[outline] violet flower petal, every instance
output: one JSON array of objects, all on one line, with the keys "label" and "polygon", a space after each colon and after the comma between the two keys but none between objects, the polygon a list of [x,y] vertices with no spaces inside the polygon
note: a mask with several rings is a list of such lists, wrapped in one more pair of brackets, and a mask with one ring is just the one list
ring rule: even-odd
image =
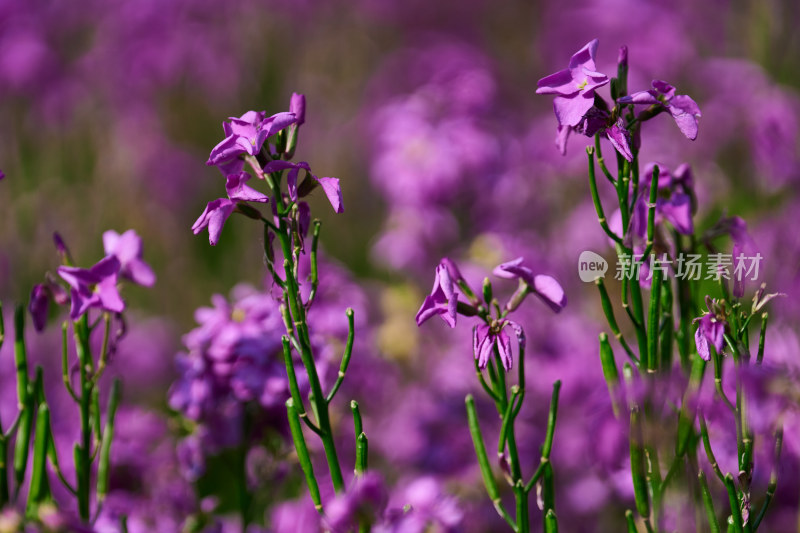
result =
[{"label": "violet flower petal", "polygon": [[552,277],[547,275],[536,275],[533,280],[532,287],[536,295],[555,312],[558,313],[567,305],[567,298],[565,292],[559,282]]}]

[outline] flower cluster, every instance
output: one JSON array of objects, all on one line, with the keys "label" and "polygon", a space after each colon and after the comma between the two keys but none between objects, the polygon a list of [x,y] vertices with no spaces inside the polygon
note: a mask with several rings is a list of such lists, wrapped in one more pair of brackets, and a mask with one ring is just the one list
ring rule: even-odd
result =
[{"label": "flower cluster", "polygon": [[70,303],[70,319],[76,321],[92,307],[107,312],[119,314],[125,310],[125,304],[120,295],[118,285],[120,281],[126,280],[145,287],[153,286],[157,278],[150,267],[142,258],[142,240],[133,229],[120,234],[109,229],[103,235],[103,242],[106,256],[90,268],[86,269],[73,266],[69,253],[60,236],[56,234],[54,239],[65,264],[57,268],[58,274],[68,287],[69,293],[49,275],[44,283],[35,285],[31,294],[29,309],[36,329],[40,331],[45,328],[51,299],[61,306]]},{"label": "flower cluster", "polygon": [[[289,112],[283,112],[267,117],[265,112],[248,111],[239,118],[232,117],[222,125],[226,137],[211,152],[206,165],[216,166],[225,176],[227,197],[210,201],[191,229],[196,235],[207,228],[211,245],[216,245],[226,221],[232,213],[237,212],[254,219],[263,219],[263,215],[249,203],[268,203],[270,199],[268,195],[258,191],[245,184],[253,177],[244,170],[246,162],[259,179],[269,184],[273,198],[273,216],[278,216],[274,195],[279,194],[280,183],[275,183],[273,175],[277,176],[288,170],[287,181],[288,197],[292,204],[297,206],[294,217],[304,237],[311,223],[308,205],[298,199],[309,195],[317,185],[321,187],[337,213],[343,212],[342,197],[338,179],[330,177],[319,178],[311,172],[310,166],[305,162],[293,163],[287,160],[293,156],[301,125],[305,122],[305,96],[294,92],[291,98]],[[301,170],[305,179],[299,179]]]}]

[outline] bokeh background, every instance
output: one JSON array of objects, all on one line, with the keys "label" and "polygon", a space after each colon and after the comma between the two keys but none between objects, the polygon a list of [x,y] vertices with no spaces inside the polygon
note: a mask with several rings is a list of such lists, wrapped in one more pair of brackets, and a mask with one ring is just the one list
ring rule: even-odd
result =
[{"label": "bokeh background", "polygon": [[[771,288],[789,295],[776,303],[767,359],[793,376],[798,376],[800,305],[800,33],[800,4],[789,0],[637,1],[492,1],[294,0],[211,2],[207,0],[25,1],[1,0],[0,15],[0,167],[6,176],[0,183],[0,300],[9,308],[59,264],[50,235],[58,230],[80,263],[89,266],[102,256],[102,231],[134,228],[145,241],[145,258],[158,274],[154,290],[127,289],[131,332],[114,360],[114,371],[125,375],[130,448],[117,451],[122,465],[141,465],[142,486],[125,485],[133,473],[115,477],[132,513],[165,517],[151,531],[176,531],[182,517],[200,510],[199,499],[225,483],[224,469],[205,471],[195,492],[183,472],[175,450],[188,431],[176,425],[167,404],[169,386],[179,377],[183,335],[196,326],[194,310],[241,283],[263,288],[264,269],[260,229],[243,218],[229,220],[216,248],[189,229],[208,201],[222,195],[223,177],[205,162],[211,148],[222,139],[221,121],[249,110],[285,111],[292,91],[305,93],[309,105],[297,155],[320,175],[340,177],[346,212],[336,216],[319,194],[312,198],[312,211],[323,220],[322,246],[331,284],[324,311],[332,338],[342,339],[345,307],[354,306],[359,317],[359,338],[350,375],[340,396],[359,399],[376,459],[399,502],[409,487],[453,506],[429,511],[442,529],[489,532],[499,525],[479,481],[463,410],[463,395],[476,391],[468,327],[450,332],[438,321],[418,330],[413,319],[441,256],[453,257],[476,286],[500,262],[522,255],[538,271],[555,276],[567,290],[570,306],[557,317],[532,301],[520,318],[530,337],[528,399],[519,438],[530,472],[537,461],[552,380],[563,379],[562,406],[556,438],[557,509],[566,531],[618,531],[624,509],[631,506],[624,436],[609,406],[596,352],[596,337],[604,326],[595,291],[576,277],[577,256],[586,248],[612,255],[595,218],[586,185],[584,139],[573,135],[565,157],[556,150],[551,98],[535,96],[536,80],[563,67],[572,53],[597,36],[599,71],[613,74],[620,45],[630,47],[630,90],[647,90],[652,79],[665,79],[696,100],[703,112],[698,140],[689,143],[668,119],[646,123],[641,159],[674,168],[687,161],[694,169],[702,230],[726,214],[744,217],[763,257],[764,278]],[[264,527],[291,532],[306,505],[297,472],[276,467],[280,443],[254,459],[266,473],[259,489],[270,504]],[[786,461],[768,531],[792,531],[797,525],[799,425],[787,414]],[[29,340],[43,362],[57,357],[56,310],[50,330]],[[341,434],[350,431],[345,400],[341,399]],[[0,358],[4,376],[13,374],[7,347]],[[13,387],[4,387],[5,403],[13,406]],[[160,492],[183,495],[167,505]],[[490,420],[491,405],[478,405]],[[769,470],[756,473],[763,485]]]}]

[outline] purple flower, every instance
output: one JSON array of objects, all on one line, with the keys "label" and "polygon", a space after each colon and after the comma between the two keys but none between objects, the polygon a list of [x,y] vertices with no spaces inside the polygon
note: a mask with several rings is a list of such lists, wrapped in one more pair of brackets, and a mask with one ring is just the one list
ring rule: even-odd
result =
[{"label": "purple flower", "polygon": [[155,283],[156,277],[150,266],[142,260],[142,240],[132,228],[121,235],[111,229],[103,234],[103,242],[106,256],[114,256],[121,262],[120,275],[142,286],[150,287]]},{"label": "purple flower", "polygon": [[265,112],[248,111],[239,118],[230,117],[228,122],[223,124],[223,128],[226,138],[211,150],[207,165],[217,166],[226,174],[238,173],[244,167],[240,157],[245,154],[256,155],[261,151],[264,143],[268,138],[296,122],[297,118],[294,113],[284,112],[265,118]]},{"label": "purple flower", "polygon": [[713,346],[718,353],[722,350],[724,341],[725,322],[724,318],[715,312],[716,306],[715,302],[707,298],[706,301],[709,312],[700,317],[695,319],[694,322],[699,322],[695,335],[695,340],[698,353],[704,360],[709,361],[710,357],[709,345]]},{"label": "purple flower", "polygon": [[456,325],[458,294],[454,289],[454,279],[462,279],[454,263],[445,257],[436,268],[436,273],[433,288],[430,295],[426,296],[424,301],[416,316],[417,325],[421,326],[426,320],[436,315],[441,315],[443,320],[453,329]]},{"label": "purple flower", "polygon": [[638,92],[618,99],[619,104],[633,104],[662,105],[669,111],[682,133],[690,140],[695,140],[698,132],[697,120],[701,115],[700,109],[694,100],[686,95],[675,95],[676,88],[661,80],[653,80],[652,85],[653,89]]},{"label": "purple flower", "polygon": [[507,279],[521,279],[527,284],[528,288],[535,294],[556,313],[560,312],[567,304],[567,300],[566,295],[562,287],[556,279],[550,276],[539,274],[534,275],[532,271],[529,267],[523,265],[523,258],[521,257],[502,264],[495,268],[493,272],[496,276]]},{"label": "purple flower", "polygon": [[209,242],[212,246],[216,245],[218,241],[225,222],[232,213],[236,206],[236,202],[226,198],[221,198],[209,202],[203,212],[193,225],[192,230],[195,235],[201,232],[203,229],[208,228],[209,238]]},{"label": "purple flower", "polygon": [[[510,321],[504,320],[491,325],[485,324],[481,324],[475,327],[473,331],[473,352],[475,357],[478,361],[478,366],[482,369],[486,368],[489,360],[492,356],[496,346],[505,370],[508,371],[512,368],[512,360],[511,343],[510,338],[504,331],[505,326],[512,323]],[[514,325],[518,330],[519,326]]]},{"label": "purple flower", "polygon": [[1,169],[0,171],[0,180],[1,180],[6,177],[5,176],[4,172]]},{"label": "purple flower", "polygon": [[[294,163],[282,160],[275,160],[268,163],[262,170],[266,173],[271,173],[285,170],[289,170],[287,178],[287,186],[291,200],[296,202],[299,197],[304,197],[312,191],[317,185],[321,186],[333,208],[336,213],[343,213],[343,205],[341,189],[339,183],[339,179],[331,177],[325,177],[319,178],[310,172],[310,166],[305,162]],[[302,184],[299,181],[299,173],[301,169],[305,171],[312,181],[304,180]]]},{"label": "purple flower", "polygon": [[118,274],[121,266],[120,261],[114,256],[107,256],[88,270],[76,267],[62,266],[57,270],[60,277],[70,285],[70,294],[71,300],[70,319],[75,320],[80,318],[88,309],[93,307],[120,314],[124,309],[125,305],[116,287]]},{"label": "purple flower", "polygon": [[217,243],[225,222],[236,208],[238,202],[251,202],[266,203],[269,199],[266,195],[244,184],[252,177],[244,171],[226,176],[226,190],[229,198],[222,198],[209,202],[203,212],[193,225],[192,230],[195,235],[208,227],[209,241],[212,246]]},{"label": "purple flower", "polygon": [[605,75],[596,71],[595,56],[599,41],[594,39],[571,57],[568,68],[562,70],[539,80],[537,84],[536,94],[555,94],[554,110],[560,126],[577,126],[593,105],[596,89],[609,83],[609,78]]}]

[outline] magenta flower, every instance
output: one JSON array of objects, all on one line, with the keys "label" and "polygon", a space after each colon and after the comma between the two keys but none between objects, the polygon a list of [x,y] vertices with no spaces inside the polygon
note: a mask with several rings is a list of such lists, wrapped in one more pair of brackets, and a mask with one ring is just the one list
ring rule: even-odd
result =
[{"label": "magenta flower", "polygon": [[[287,177],[287,186],[291,200],[296,202],[299,197],[304,197],[312,191],[317,185],[321,186],[333,208],[336,213],[343,213],[343,207],[342,194],[338,178],[328,177],[319,178],[315,175],[311,173],[310,166],[305,162],[293,163],[289,161],[279,160],[275,160],[268,163],[262,170],[266,173],[271,173],[285,170],[289,170]],[[299,173],[301,169],[305,170],[311,181],[305,180],[301,185],[299,182]]]},{"label": "magenta flower", "polygon": [[556,95],[554,101],[554,110],[560,126],[577,126],[593,105],[596,89],[609,83],[609,78],[605,75],[596,71],[595,56],[599,41],[594,39],[571,57],[568,68],[562,70],[539,80],[537,84],[536,94],[551,94]]},{"label": "magenta flower", "polygon": [[618,99],[619,104],[634,104],[661,105],[669,111],[682,133],[690,140],[695,140],[698,133],[697,119],[702,116],[700,110],[694,99],[686,95],[676,95],[675,87],[662,80],[653,80],[652,85],[653,89],[638,92]]},{"label": "magenta flower", "polygon": [[502,264],[495,268],[493,272],[496,276],[507,279],[522,279],[527,285],[530,291],[535,294],[556,313],[560,312],[567,304],[567,300],[566,295],[562,287],[555,278],[547,275],[538,274],[534,275],[532,271],[529,267],[523,265],[523,258],[521,257]]},{"label": "magenta flower", "polygon": [[297,119],[294,113],[284,112],[265,118],[265,112],[248,111],[239,118],[230,117],[228,122],[223,124],[223,129],[226,136],[211,152],[206,164],[216,166],[226,175],[240,172],[243,168],[242,155],[257,155],[261,150],[265,141],[283,129],[295,123]]},{"label": "magenta flower", "polygon": [[78,319],[90,308],[96,308],[120,314],[126,307],[117,289],[117,280],[121,265],[119,259],[113,255],[104,258],[89,269],[65,266],[59,267],[57,271],[60,277],[69,284],[71,301],[70,317],[73,321]]},{"label": "magenta flower", "polygon": [[713,345],[716,351],[719,352],[723,349],[725,325],[724,317],[713,311],[716,306],[715,302],[707,297],[706,301],[709,312],[700,317],[695,319],[694,322],[699,322],[695,335],[696,347],[699,355],[706,361],[710,361],[710,354],[709,345]]},{"label": "magenta flower", "polygon": [[475,357],[478,361],[478,365],[480,369],[485,369],[492,354],[496,346],[505,370],[508,371],[512,368],[512,357],[510,337],[504,331],[504,327],[508,322],[504,321],[497,327],[491,327],[486,324],[481,324],[475,327],[473,331],[473,350]]},{"label": "magenta flower", "polygon": [[141,286],[150,287],[155,283],[156,277],[150,266],[142,260],[142,240],[132,228],[121,235],[111,229],[103,234],[103,242],[106,256],[115,256],[121,264],[120,275],[124,278],[128,279]]},{"label": "magenta flower", "polygon": [[453,329],[456,325],[458,294],[454,289],[454,279],[460,279],[460,274],[454,264],[445,257],[436,268],[435,280],[431,294],[426,297],[416,316],[416,321],[419,326],[431,317],[438,315]]},{"label": "magenta flower", "polygon": [[216,245],[222,230],[226,221],[236,208],[238,202],[251,202],[266,203],[269,199],[266,195],[244,184],[252,177],[247,172],[240,172],[226,177],[226,188],[229,198],[219,198],[208,203],[204,211],[192,226],[192,230],[195,235],[200,233],[204,229],[208,228],[209,241],[212,246]]}]

